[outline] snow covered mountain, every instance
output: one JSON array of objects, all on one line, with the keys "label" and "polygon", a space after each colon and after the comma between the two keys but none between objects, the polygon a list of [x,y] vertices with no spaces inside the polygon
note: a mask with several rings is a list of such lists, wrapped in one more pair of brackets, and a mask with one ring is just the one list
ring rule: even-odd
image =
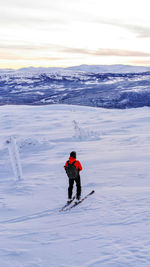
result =
[{"label": "snow covered mountain", "polygon": [[[45,105],[46,104],[71,104],[87,106],[113,108],[120,108],[120,109],[137,107],[150,106],[150,73],[149,68],[144,67],[122,66],[115,65],[110,67],[102,66],[86,66],[84,65],[79,67],[74,67],[66,69],[55,68],[51,69],[37,68],[29,68],[16,71],[9,70],[0,72],[0,105],[11,104]],[[148,72],[138,72],[141,71],[147,71]]]},{"label": "snow covered mountain", "polygon": [[[83,72],[102,73],[133,73],[146,72],[150,71],[150,67],[143,66],[125,65],[118,64],[112,65],[89,65],[84,64],[77,66],[73,66],[64,68],[58,67],[32,67],[22,68],[18,71],[25,72],[43,72],[45,73],[50,72],[55,72],[59,71],[63,72],[68,71]],[[0,72],[14,72],[14,70],[12,69],[0,69]]]},{"label": "snow covered mountain", "polygon": [[150,71],[150,67],[139,66],[123,65],[119,65],[115,64],[117,65],[85,65],[75,66],[67,68],[68,70],[79,71],[89,72],[96,73],[134,73],[145,72]]},{"label": "snow covered mountain", "polygon": [[[119,267],[134,266],[138,267],[150,265],[150,259],[149,255],[150,247],[150,181],[149,177],[150,169],[150,154],[149,150],[150,136],[150,107],[120,110],[86,107],[67,105],[28,106],[0,106],[0,109],[0,194],[0,266],[5,267],[93,267]],[[59,212],[59,209],[66,203],[68,181],[63,167],[71,150],[76,150],[78,158],[83,165],[82,178],[82,196],[94,189],[96,193],[78,206],[67,212]],[[12,139],[16,140],[16,148],[10,144]],[[18,176],[19,169],[15,170],[18,165],[22,170],[22,175]],[[16,152],[18,148],[18,157]]]}]

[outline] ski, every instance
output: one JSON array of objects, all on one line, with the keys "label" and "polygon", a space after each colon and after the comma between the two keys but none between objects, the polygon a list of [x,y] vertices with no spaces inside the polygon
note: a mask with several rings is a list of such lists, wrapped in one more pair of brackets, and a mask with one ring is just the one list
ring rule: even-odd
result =
[{"label": "ski", "polygon": [[66,211],[70,210],[75,207],[81,203],[91,195],[96,192],[93,190],[92,191],[80,200],[80,201],[73,203],[73,205],[69,207],[64,208],[63,210]]},{"label": "ski", "polygon": [[76,196],[75,194],[72,199],[68,202],[59,210],[60,212],[64,210],[66,208],[72,203]]}]

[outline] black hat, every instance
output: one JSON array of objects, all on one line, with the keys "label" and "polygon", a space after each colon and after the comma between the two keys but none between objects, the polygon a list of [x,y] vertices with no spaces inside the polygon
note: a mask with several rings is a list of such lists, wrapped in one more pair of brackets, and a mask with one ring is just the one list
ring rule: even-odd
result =
[{"label": "black hat", "polygon": [[70,153],[70,157],[76,158],[76,153],[77,152],[73,151]]}]

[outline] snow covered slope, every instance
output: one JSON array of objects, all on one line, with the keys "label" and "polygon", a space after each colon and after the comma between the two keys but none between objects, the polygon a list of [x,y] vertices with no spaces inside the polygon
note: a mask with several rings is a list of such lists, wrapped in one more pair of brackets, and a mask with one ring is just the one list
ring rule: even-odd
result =
[{"label": "snow covered slope", "polygon": [[[0,113],[0,207],[0,266],[5,267],[91,267],[150,266],[150,181],[149,177],[150,169],[150,152],[149,148],[150,138],[150,108],[146,108],[123,110],[109,110],[97,108],[61,105],[39,106],[0,106]],[[83,166],[82,176],[82,196],[94,189],[96,193],[69,212],[58,212],[67,199],[67,178],[63,168],[64,164],[71,150],[76,150],[78,157]],[[13,172],[8,149],[10,137],[16,138],[22,169],[22,177],[19,181]]]}]

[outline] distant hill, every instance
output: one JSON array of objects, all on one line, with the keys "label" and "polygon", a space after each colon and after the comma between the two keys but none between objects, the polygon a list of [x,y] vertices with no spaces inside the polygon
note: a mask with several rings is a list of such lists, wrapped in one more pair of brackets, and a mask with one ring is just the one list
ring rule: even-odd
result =
[{"label": "distant hill", "polygon": [[[101,71],[98,72],[99,66],[92,71],[93,66],[89,68],[89,71],[83,71],[86,67],[83,66],[78,69],[62,69],[46,68],[28,68],[10,72],[10,70],[0,73],[0,105],[12,104],[19,105],[30,105],[65,104],[88,106],[110,108],[133,108],[137,107],[150,106],[150,71],[140,72],[143,70],[138,68],[132,69],[128,72],[130,68],[126,68],[126,74],[124,68],[119,67],[111,68],[111,72],[101,67]],[[119,73],[117,73],[117,68],[119,69]]]},{"label": "distant hill", "polygon": [[143,72],[150,71],[150,67],[139,66],[123,65],[79,65],[81,66],[77,66],[66,68],[69,70],[77,71],[81,71],[97,73],[121,73],[138,72]]},{"label": "distant hill", "polygon": [[32,67],[22,68],[18,70],[8,69],[0,69],[0,73],[9,72],[19,72],[17,71],[26,72],[41,72],[39,73],[46,72],[62,72],[66,71],[81,72],[103,73],[134,73],[145,72],[150,71],[150,66],[148,67],[144,66],[140,66],[122,65],[87,65],[83,64],[83,65],[69,67],[65,68],[53,67],[44,68],[46,67],[41,67],[35,68],[37,67]]}]

